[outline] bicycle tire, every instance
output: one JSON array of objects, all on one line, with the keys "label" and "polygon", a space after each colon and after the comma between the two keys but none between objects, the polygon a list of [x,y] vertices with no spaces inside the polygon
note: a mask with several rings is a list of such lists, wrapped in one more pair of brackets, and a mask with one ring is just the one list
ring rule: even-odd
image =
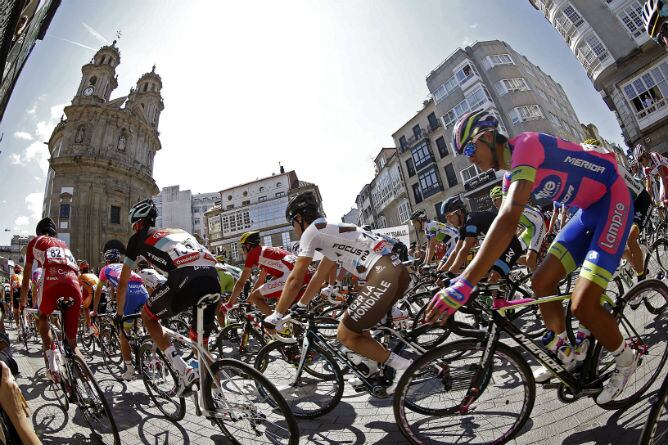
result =
[{"label": "bicycle tire", "polygon": [[[295,417],[309,419],[319,417],[333,410],[339,403],[343,395],[345,385],[342,372],[336,360],[326,351],[313,343],[306,354],[314,354],[308,359],[312,362],[305,365],[297,387],[290,384],[296,378],[296,370],[302,355],[302,347],[300,343],[292,344],[284,344],[280,342],[272,342],[264,347],[256,356],[254,368],[260,372],[281,388],[280,392],[286,401]],[[314,365],[317,361],[321,362],[323,372],[319,372]],[[271,364],[277,363],[276,368]],[[318,399],[311,398],[315,395]],[[312,396],[306,399],[306,395]]]},{"label": "bicycle tire", "polygon": [[266,345],[266,341],[263,335],[252,327],[242,323],[234,323],[227,326],[222,330],[216,339],[214,350],[218,351],[219,358],[231,358],[240,360],[246,362],[251,362],[259,351]]},{"label": "bicycle tire", "polygon": [[[664,379],[663,383],[658,393],[658,399],[651,409],[648,415],[648,418],[643,428],[639,445],[658,445],[668,440],[668,428],[663,429],[659,429],[659,424],[663,415],[668,412],[668,374]],[[664,422],[668,423],[665,419]]]},{"label": "bicycle tire", "polygon": [[[660,281],[665,281],[668,276],[668,240],[665,238],[660,238],[652,244],[649,250],[649,254],[645,256],[644,269],[649,279],[656,279]],[[658,314],[666,308],[665,302],[655,301],[651,299],[644,298],[644,303],[648,310],[654,314]]]},{"label": "bicycle tire", "polygon": [[[395,419],[403,435],[413,444],[454,443],[464,441],[469,444],[475,442],[482,426],[492,422],[476,420],[476,416],[481,413],[480,406],[481,402],[486,400],[497,405],[492,409],[503,412],[504,419],[511,403],[507,398],[499,396],[498,391],[510,388],[512,384],[521,385],[524,392],[521,397],[516,397],[516,405],[521,403],[516,419],[501,436],[479,442],[497,444],[508,442],[517,435],[529,418],[533,408],[536,391],[533,375],[525,359],[515,350],[503,343],[497,342],[494,347],[493,362],[503,362],[489,367],[489,371],[483,378],[480,392],[471,403],[468,410],[460,413],[461,401],[470,386],[470,380],[475,372],[474,366],[480,367],[479,362],[486,345],[471,339],[464,339],[449,343],[429,352],[415,362],[405,371],[398,384],[393,403]],[[418,386],[413,384],[413,376],[424,376],[422,370],[447,355],[452,355],[452,359],[444,363],[447,367],[447,376],[441,364],[439,370],[430,378],[419,383],[423,385],[431,380],[439,381],[431,394],[439,396],[455,391],[461,393],[452,397],[458,403],[444,408],[443,403],[437,400],[437,409],[424,409],[423,412],[433,412],[434,419],[443,422],[452,421],[452,431],[444,431],[446,427],[429,425],[428,414],[420,414],[406,404],[407,393]],[[433,432],[434,437],[428,438],[413,430],[408,416],[424,416],[414,424],[416,428],[425,425]],[[471,358],[473,363],[460,365],[462,374],[453,373],[452,362],[464,358]],[[510,365],[514,366],[518,375],[509,377]],[[475,428],[476,437],[471,437],[471,428]],[[498,369],[499,373],[493,379],[492,374]],[[487,419],[490,415],[482,413],[482,418]],[[443,441],[436,440],[439,436],[443,437]],[[481,356],[474,358],[471,353]],[[492,428],[498,430],[498,425]]]},{"label": "bicycle tire", "polygon": [[[264,376],[250,365],[234,359],[222,359],[215,362],[211,367],[212,375],[218,380],[219,376],[232,377],[218,386],[223,390],[232,388],[217,395],[213,391],[219,387],[214,385],[211,378],[205,379],[203,394],[205,406],[221,415],[211,419],[232,443],[239,445],[256,445],[264,443],[294,445],[299,444],[299,433],[297,421],[288,404],[276,387]],[[281,417],[272,423],[266,420],[273,414]],[[250,379],[253,383],[240,383],[233,378],[246,380]],[[247,394],[242,393],[244,389],[248,390]],[[239,399],[230,401],[233,397]],[[266,442],[260,439],[267,438]],[[222,404],[220,408],[215,407]],[[264,432],[259,430],[265,428]],[[257,400],[250,400],[251,397]]]},{"label": "bicycle tire", "polygon": [[124,372],[124,363],[120,347],[120,340],[115,328],[107,327],[100,334],[100,344],[103,361],[103,363],[112,377],[118,381],[122,381],[122,376]]},{"label": "bicycle tire", "polygon": [[[190,326],[178,316],[176,316],[166,321],[164,326],[186,337],[189,337]],[[187,362],[194,357],[194,351],[190,344],[179,341],[177,338],[172,338],[172,344],[177,350],[183,359]]]},{"label": "bicycle tire", "polygon": [[[668,301],[668,286],[657,280],[644,280],[629,290],[619,306],[623,309],[621,315],[617,309],[615,315],[623,337],[636,352],[640,351],[642,355],[638,367],[627,383],[625,389],[616,399],[604,404],[597,404],[602,408],[610,410],[617,410],[633,404],[637,402],[658,377],[668,358],[668,339],[665,335],[665,326],[668,321],[668,312],[665,311],[657,315],[644,312],[645,306],[640,304],[635,310],[627,303],[637,297],[638,293],[649,292],[655,292],[661,295],[664,299]],[[596,344],[593,356],[597,358],[596,367],[600,373],[608,371],[615,364],[611,354],[604,351],[600,343]],[[641,332],[642,327],[646,329]]]},{"label": "bicycle tire", "polygon": [[94,354],[94,336],[90,335],[86,335],[86,325],[85,318],[80,318],[78,331],[80,340],[82,346],[84,351],[89,354]]},{"label": "bicycle tire", "polygon": [[[166,418],[175,421],[181,421],[185,415],[186,410],[185,397],[176,398],[177,380],[176,374],[160,350],[148,339],[140,347],[138,353],[139,370],[149,397]],[[158,380],[169,378],[171,379],[167,386],[167,390],[159,388],[156,384],[156,376]],[[173,410],[169,410],[167,407],[170,403],[174,406]]]},{"label": "bicycle tire", "polygon": [[[81,411],[86,422],[89,426],[91,430],[105,445],[109,444],[118,445],[121,443],[118,429],[106,398],[103,393],[89,368],[80,356],[74,354],[70,359],[72,371],[76,380],[75,389],[77,400],[77,405]],[[105,427],[98,430],[94,425],[94,420],[99,420],[105,418],[107,419]],[[85,396],[80,389],[81,384],[86,392]],[[92,400],[90,404],[86,401],[96,397],[96,400]],[[103,440],[104,437],[113,439],[111,441]]]},{"label": "bicycle tire", "polygon": [[27,353],[28,349],[28,345],[27,330],[25,323],[24,314],[20,314],[20,329],[21,339],[23,344],[26,351]]}]

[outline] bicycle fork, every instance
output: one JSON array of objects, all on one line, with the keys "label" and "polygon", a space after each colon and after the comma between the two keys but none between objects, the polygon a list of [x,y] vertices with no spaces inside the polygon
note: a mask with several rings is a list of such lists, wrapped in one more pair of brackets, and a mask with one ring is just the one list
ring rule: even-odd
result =
[{"label": "bicycle fork", "polygon": [[491,358],[494,351],[494,347],[500,336],[496,324],[491,323],[486,338],[486,343],[484,351],[479,363],[473,374],[469,388],[466,394],[462,400],[457,410],[461,414],[466,414],[472,410],[471,406],[478,397],[482,391],[481,388],[484,381],[483,376],[485,372],[492,372],[491,368],[493,365]]}]

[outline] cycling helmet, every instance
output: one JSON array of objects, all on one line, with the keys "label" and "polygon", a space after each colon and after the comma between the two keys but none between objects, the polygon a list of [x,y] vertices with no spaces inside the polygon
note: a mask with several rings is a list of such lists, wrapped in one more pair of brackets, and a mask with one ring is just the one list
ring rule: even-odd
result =
[{"label": "cycling helmet", "polygon": [[426,211],[423,209],[419,209],[412,213],[409,219],[412,221],[419,220],[426,220],[427,218]]},{"label": "cycling helmet", "polygon": [[104,257],[106,262],[111,263],[116,263],[120,262],[120,251],[117,249],[111,249],[104,252]]},{"label": "cycling helmet", "polygon": [[291,222],[296,215],[300,215],[307,220],[312,221],[321,217],[318,200],[317,200],[315,195],[311,192],[306,192],[298,195],[291,199],[286,208],[285,215],[288,222]]},{"label": "cycling helmet", "polygon": [[642,12],[642,21],[646,32],[651,38],[656,39],[660,30],[661,17],[668,17],[668,2],[664,2],[663,0],[646,0]]},{"label": "cycling helmet", "polygon": [[584,139],[583,144],[587,145],[600,146],[601,146],[601,142],[597,139],[593,138],[589,138],[585,140]]},{"label": "cycling helmet", "polygon": [[243,245],[244,244],[259,245],[260,243],[260,233],[256,231],[250,231],[242,234],[240,238],[239,243]]},{"label": "cycling helmet", "polygon": [[464,149],[475,136],[487,131],[496,131],[498,126],[498,121],[496,117],[487,111],[481,110],[477,110],[464,114],[455,124],[452,133],[454,150],[459,155],[464,154]]},{"label": "cycling helmet", "polygon": [[79,271],[80,269],[81,273],[88,273],[90,269],[90,265],[89,264],[86,260],[79,260],[78,263]]},{"label": "cycling helmet", "polygon": [[464,210],[465,208],[464,203],[458,195],[449,198],[441,204],[441,214],[446,215],[457,210]]},{"label": "cycling helmet", "polygon": [[636,161],[639,161],[641,157],[647,153],[645,148],[642,144],[638,144],[634,147],[633,151],[633,155]]},{"label": "cycling helmet", "polygon": [[150,199],[146,199],[135,204],[129,211],[129,220],[130,224],[143,220],[147,220],[153,222],[158,215],[157,208],[154,202]]},{"label": "cycling helmet", "polygon": [[13,269],[16,274],[20,273],[22,271],[22,267],[20,265],[16,264]]},{"label": "cycling helmet", "polygon": [[503,194],[502,189],[500,186],[495,186],[490,190],[490,194],[489,195],[492,200],[500,198],[503,198]]},{"label": "cycling helmet", "polygon": [[56,226],[54,222],[51,218],[47,217],[37,223],[35,231],[37,236],[44,235],[52,236],[56,236],[57,231],[56,230]]},{"label": "cycling helmet", "polygon": [[215,258],[218,263],[224,263],[226,262],[226,258],[225,255],[221,254],[217,255],[216,254]]}]

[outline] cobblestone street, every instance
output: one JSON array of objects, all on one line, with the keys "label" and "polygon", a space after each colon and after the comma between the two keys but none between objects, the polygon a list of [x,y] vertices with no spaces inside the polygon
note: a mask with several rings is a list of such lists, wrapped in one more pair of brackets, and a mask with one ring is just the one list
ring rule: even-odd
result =
[{"label": "cobblestone street", "polygon": [[[665,375],[665,370],[652,388],[639,403],[623,411],[605,411],[595,405],[591,399],[584,399],[571,404],[563,404],[557,400],[555,390],[538,387],[537,398],[531,419],[523,432],[513,443],[520,444],[558,443],[569,444],[633,444],[637,441],[651,403],[655,401],[657,388]],[[206,419],[196,417],[190,400],[186,416],[181,422],[175,423],[161,418],[157,409],[151,407],[142,382],[138,380],[126,384],[117,382],[107,374],[99,356],[92,359],[94,372],[109,400],[113,400],[112,408],[121,433],[122,443],[130,445],[201,444],[229,444],[218,429],[213,427]],[[371,399],[367,394],[355,394],[348,388],[341,402],[333,412],[314,420],[300,420],[301,444],[407,444],[396,426],[390,400]],[[44,365],[37,345],[31,342],[28,356],[22,350],[24,346],[15,344],[17,359],[21,372],[18,382],[30,405],[35,428],[45,444],[74,444],[81,445],[91,443],[89,431],[76,407],[71,405],[68,412],[63,411],[44,377]],[[10,337],[15,340],[15,331],[10,329]]]}]

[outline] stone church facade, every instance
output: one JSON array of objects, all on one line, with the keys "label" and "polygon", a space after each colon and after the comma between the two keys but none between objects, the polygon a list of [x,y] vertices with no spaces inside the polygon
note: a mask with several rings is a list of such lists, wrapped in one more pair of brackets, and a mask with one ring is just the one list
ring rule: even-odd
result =
[{"label": "stone church facade", "polygon": [[64,107],[64,117],[54,130],[49,140],[50,166],[47,176],[43,214],[55,220],[58,230],[58,237],[68,242],[76,259],[85,259],[95,266],[103,263],[102,249],[107,240],[118,239],[126,243],[132,232],[127,217],[129,208],[138,201],[156,195],[159,190],[152,176],[154,156],[161,147],[158,129],[160,114],[164,107],[161,95],[162,82],[154,67],[152,71],[141,76],[128,95],[111,99],[111,94],[117,86],[116,69],[120,62],[120,54],[115,41],[112,45],[102,47],[88,64],[82,66],[82,79],[71,105]]}]

